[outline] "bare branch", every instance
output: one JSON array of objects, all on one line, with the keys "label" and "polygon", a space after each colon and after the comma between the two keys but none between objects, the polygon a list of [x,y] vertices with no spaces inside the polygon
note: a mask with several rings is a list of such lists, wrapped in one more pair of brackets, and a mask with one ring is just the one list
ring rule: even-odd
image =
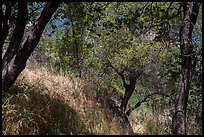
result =
[{"label": "bare branch", "polygon": [[166,93],[160,92],[153,92],[155,93],[151,93],[146,96],[141,100],[139,101],[133,106],[126,111],[127,116],[130,116],[130,113],[137,108],[144,102],[146,102],[147,99],[155,95],[159,95],[168,96]]},{"label": "bare branch", "polygon": [[173,2],[172,1],[169,5],[169,6],[165,12],[165,15],[166,13],[168,17],[169,13],[168,15],[171,5],[172,7]]},{"label": "bare branch", "polygon": [[123,86],[126,87],[127,85],[124,74],[124,71],[127,69],[125,68],[121,71],[117,71],[119,70],[115,68],[109,60],[108,60],[106,64],[107,64],[107,67],[111,67],[121,78],[123,83]]}]

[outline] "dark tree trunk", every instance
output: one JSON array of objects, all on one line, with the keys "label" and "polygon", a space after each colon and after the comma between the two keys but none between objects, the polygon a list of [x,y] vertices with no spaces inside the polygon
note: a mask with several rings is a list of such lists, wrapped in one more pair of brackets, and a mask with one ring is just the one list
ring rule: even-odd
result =
[{"label": "dark tree trunk", "polygon": [[134,75],[130,76],[129,77],[129,84],[125,84],[124,89],[125,87],[125,94],[122,100],[120,108],[125,112],[127,107],[128,102],[134,91],[136,83],[137,77]]},{"label": "dark tree trunk", "polygon": [[[134,91],[136,84],[138,78],[143,74],[143,70],[140,68],[136,71],[131,70],[125,67],[122,71],[119,72],[111,63],[109,60],[107,63],[107,66],[112,68],[121,78],[122,80],[123,86],[125,89],[125,94],[121,102],[120,108],[124,113],[126,110],[128,102]],[[129,74],[129,84],[127,84],[124,74],[125,70],[127,70]]]},{"label": "dark tree trunk", "polygon": [[133,71],[129,70],[129,84],[126,83],[124,75],[120,73],[120,75],[122,79],[124,88],[125,88],[125,94],[122,100],[120,108],[125,112],[127,107],[128,102],[133,93],[135,89],[136,83],[138,78],[142,75],[143,71],[142,69],[139,69],[135,72],[131,72]]},{"label": "dark tree trunk", "polygon": [[[5,61],[7,65],[2,67],[2,85],[3,91],[9,88],[15,81],[20,73],[22,72],[26,65],[27,60],[31,54],[38,43],[42,34],[43,31],[46,25],[49,21],[51,17],[58,7],[60,3],[61,2],[51,2],[47,3],[40,16],[37,20],[32,30],[26,38],[21,47],[19,45],[15,45],[19,47],[15,54],[10,61]],[[10,54],[7,54],[7,56],[10,56]],[[4,58],[8,58],[6,56],[6,54]]]},{"label": "dark tree trunk", "polygon": [[[79,45],[77,41],[76,34],[75,35],[75,31],[73,28],[72,33],[73,31],[74,44],[74,48],[73,52],[74,50],[73,55],[76,60],[75,63],[76,63],[76,67],[80,78],[82,77],[81,67],[80,60],[80,54],[79,49],[80,51]],[[71,22],[71,26],[73,26],[72,21],[72,17],[70,17]]]},{"label": "dark tree trunk", "polygon": [[183,2],[182,4],[184,15],[184,17],[182,25],[180,32],[180,41],[181,61],[181,70],[180,79],[178,87],[178,91],[175,98],[175,111],[173,116],[172,125],[172,130],[173,134],[180,134],[185,135],[186,133],[186,110],[189,92],[189,88],[191,79],[193,75],[193,72],[195,68],[195,57],[193,52],[192,37],[192,33],[194,26],[196,23],[197,18],[199,10],[199,3],[195,2]]},{"label": "dark tree trunk", "polygon": [[81,73],[80,60],[79,51],[79,47],[76,37],[75,30],[73,30],[74,41],[75,45],[74,43],[75,47],[75,55],[77,67],[78,72],[80,79],[81,77]]},{"label": "dark tree trunk", "polygon": [[18,10],[16,22],[16,26],[15,27],[12,35],[10,41],[9,45],[4,56],[2,60],[2,69],[6,69],[4,68],[8,67],[8,64],[12,59],[19,48],[21,42],[23,37],[26,24],[28,15],[27,3],[23,2],[24,3],[20,2],[18,4]]},{"label": "dark tree trunk", "polygon": [[[2,42],[1,43],[3,48],[3,46],[4,42],[8,34],[9,27],[8,22],[9,18],[11,14],[11,6],[9,2],[3,2],[5,3],[1,3],[1,11],[2,25],[3,25],[2,28]],[[5,4],[5,12],[3,15],[3,6],[2,8],[3,4]]]}]

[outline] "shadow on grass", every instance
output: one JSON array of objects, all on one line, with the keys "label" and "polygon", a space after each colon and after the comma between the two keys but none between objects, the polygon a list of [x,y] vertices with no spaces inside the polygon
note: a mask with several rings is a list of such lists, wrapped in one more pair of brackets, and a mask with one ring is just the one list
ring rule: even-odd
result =
[{"label": "shadow on grass", "polygon": [[[44,135],[65,135],[92,134],[87,131],[85,127],[83,122],[77,112],[68,105],[68,104],[61,100],[53,98],[46,94],[42,94],[42,91],[29,87],[25,85],[13,85],[7,93],[3,94],[2,99],[2,128],[3,134],[14,134],[27,135],[31,134]],[[12,109],[13,109],[15,113],[10,113]]]}]

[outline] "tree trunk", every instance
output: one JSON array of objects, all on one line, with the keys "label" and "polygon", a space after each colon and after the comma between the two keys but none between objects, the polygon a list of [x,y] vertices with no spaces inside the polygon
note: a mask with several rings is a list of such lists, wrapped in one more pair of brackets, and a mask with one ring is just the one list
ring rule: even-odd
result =
[{"label": "tree trunk", "polygon": [[120,108],[125,112],[127,107],[128,102],[130,98],[131,97],[133,92],[134,92],[135,87],[137,78],[136,76],[132,75],[133,76],[129,76],[129,80],[130,84],[126,84],[125,87],[125,94],[122,100]]},{"label": "tree trunk", "polygon": [[182,134],[182,135],[186,134],[186,110],[189,91],[190,82],[193,75],[193,71],[195,67],[195,59],[193,51],[192,38],[192,32],[197,19],[198,14],[199,10],[199,3],[195,2],[183,2],[182,5],[183,7],[184,17],[182,25],[180,32],[180,41],[181,61],[181,71],[179,84],[178,89],[178,91],[175,98],[175,111],[173,116],[172,125],[172,130],[173,134]]},{"label": "tree trunk", "polygon": [[[78,73],[78,75],[81,79],[82,75],[81,69],[80,58],[80,51],[79,53],[80,48],[78,43],[77,40],[76,36],[75,29],[72,29],[73,36],[74,42],[74,46],[73,55],[76,61],[75,60],[76,64],[76,68]],[[73,23],[72,18],[72,17],[70,17],[71,25],[72,27],[73,25],[72,21]]]},{"label": "tree trunk", "polygon": [[[2,22],[2,26],[3,24],[2,29],[2,44],[1,42],[2,46],[3,47],[4,42],[8,34],[9,28],[8,21],[11,14],[11,6],[9,2],[4,2],[2,3],[1,4],[1,8]],[[3,14],[3,4],[5,4],[5,14]]]},{"label": "tree trunk", "polygon": [[[38,43],[42,34],[43,31],[46,25],[49,21],[51,17],[59,6],[60,2],[50,2],[48,3],[47,3],[40,16],[37,20],[35,25],[34,27],[25,40],[22,44],[22,45],[15,53],[11,60],[6,63],[7,65],[2,68],[2,85],[3,91],[9,88],[15,81],[20,73],[22,72],[26,65],[27,60],[31,54]],[[11,54],[7,54],[8,57]],[[6,58],[5,56],[4,58]]]},{"label": "tree trunk", "polygon": [[6,69],[4,68],[8,67],[8,64],[12,59],[19,48],[21,42],[23,37],[26,24],[28,15],[27,3],[23,2],[19,2],[18,5],[18,9],[17,18],[15,23],[16,25],[13,31],[13,33],[11,37],[9,45],[2,60],[2,69]]},{"label": "tree trunk", "polygon": [[73,30],[74,42],[75,48],[74,52],[75,50],[75,55],[77,67],[78,72],[80,79],[81,77],[81,69],[80,64],[81,66],[80,61],[80,57],[79,53],[80,55],[79,51],[79,47],[76,37],[75,30]]}]

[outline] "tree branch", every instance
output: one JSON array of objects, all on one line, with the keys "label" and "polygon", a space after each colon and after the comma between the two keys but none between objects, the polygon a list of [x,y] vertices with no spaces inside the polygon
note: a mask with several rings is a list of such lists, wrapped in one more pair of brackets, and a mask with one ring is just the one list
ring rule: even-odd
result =
[{"label": "tree branch", "polygon": [[126,87],[127,85],[124,74],[124,71],[127,69],[125,68],[121,71],[120,72],[112,65],[110,61],[109,61],[105,64],[107,64],[107,67],[111,67],[121,78],[123,83],[123,86]]},{"label": "tree branch", "polygon": [[158,95],[169,96],[167,94],[160,92],[154,92],[156,93],[151,93],[149,94],[141,100],[139,101],[133,106],[126,111],[127,116],[130,116],[130,113],[137,108],[144,102],[146,102],[147,99],[155,95],[160,94]]}]

